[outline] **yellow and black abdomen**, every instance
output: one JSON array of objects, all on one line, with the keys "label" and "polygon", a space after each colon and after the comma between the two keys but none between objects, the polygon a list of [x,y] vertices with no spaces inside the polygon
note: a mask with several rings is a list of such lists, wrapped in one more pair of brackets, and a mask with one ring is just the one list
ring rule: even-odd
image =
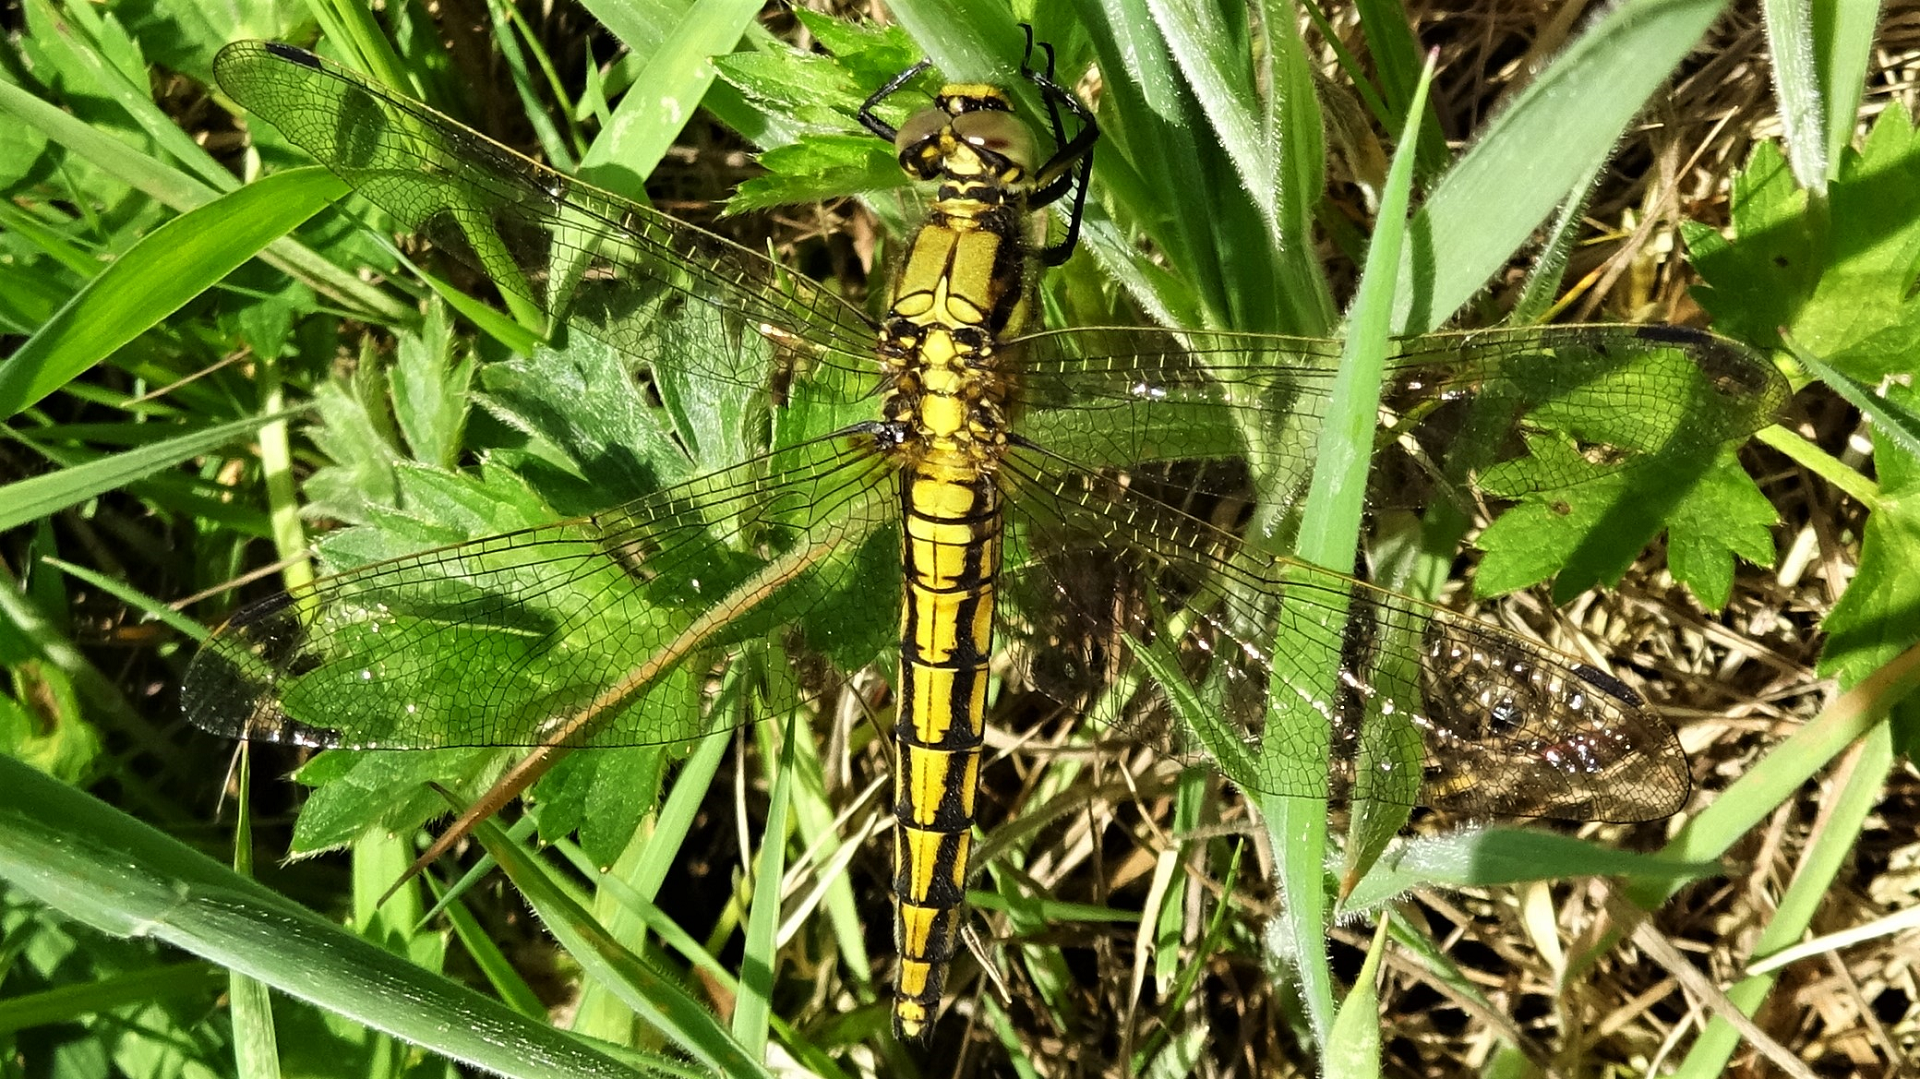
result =
[{"label": "yellow and black abdomen", "polygon": [[877,350],[883,377],[879,442],[900,465],[904,581],[898,692],[895,833],[896,938],[900,959],[895,998],[895,1028],[908,1039],[925,1035],[939,1004],[948,965],[960,938],[970,858],[1001,555],[1002,507],[995,473],[1006,450],[1015,374],[1000,344],[1020,332],[1029,309],[1026,289],[1032,254],[1024,234],[1028,224],[1026,167],[1006,155],[1027,141],[1009,137],[991,114],[1007,107],[1003,97],[981,87],[949,87],[938,113],[901,130],[902,160],[916,176],[942,178],[939,196],[902,260]]},{"label": "yellow and black abdomen", "polygon": [[980,759],[1001,536],[999,495],[992,474],[936,452],[902,475],[903,567],[905,577],[897,743],[895,879],[900,966],[896,996],[896,1025],[904,1036],[920,1036],[938,1006],[948,962],[956,948],[963,911]]}]

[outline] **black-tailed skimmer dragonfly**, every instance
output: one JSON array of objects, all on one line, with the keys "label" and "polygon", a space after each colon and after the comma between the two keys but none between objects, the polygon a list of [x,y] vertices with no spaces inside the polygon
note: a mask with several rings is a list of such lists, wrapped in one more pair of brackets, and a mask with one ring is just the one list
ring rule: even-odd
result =
[{"label": "black-tailed skimmer dragonfly", "polygon": [[[870,619],[896,618],[896,1029],[917,1036],[930,1025],[961,925],[990,682],[1029,685],[1078,708],[1100,693],[1135,730],[1173,728],[1247,790],[1273,795],[1429,804],[1466,813],[1629,821],[1672,814],[1690,790],[1686,762],[1670,728],[1616,677],[1509,632],[1274,552],[1299,502],[1340,348],[1336,341],[1152,328],[1034,328],[1033,277],[1070,251],[1097,130],[1090,113],[1042,71],[1024,70],[1047,103],[1054,151],[1044,156],[1000,87],[954,83],[896,130],[874,111],[927,65],[879,88],[860,117],[935,194],[925,223],[909,241],[880,318],[756,252],[538,165],[422,106],[290,46],[241,42],[216,59],[219,85],[399,221],[568,327],[613,347],[641,374],[673,366],[678,378],[746,389],[764,445],[748,459],[588,516],[354,569],[245,608],[216,634],[188,670],[183,699],[191,721],[218,734],[323,747],[398,749],[469,746],[612,747],[694,740],[741,721],[704,692],[743,648],[781,633],[808,644],[810,615],[855,593]],[[1708,335],[1670,328],[1570,327],[1434,335],[1397,344],[1383,405],[1399,419],[1386,445],[1472,444],[1478,457],[1406,455],[1397,478],[1422,477],[1464,505],[1475,470],[1550,434],[1619,470],[1657,456],[1708,456],[1768,423],[1785,398],[1781,378],[1756,354]],[[1061,199],[1072,208],[1060,242],[1037,239],[1033,211]],[[1543,464],[1531,473],[1543,493],[1590,473]]]}]

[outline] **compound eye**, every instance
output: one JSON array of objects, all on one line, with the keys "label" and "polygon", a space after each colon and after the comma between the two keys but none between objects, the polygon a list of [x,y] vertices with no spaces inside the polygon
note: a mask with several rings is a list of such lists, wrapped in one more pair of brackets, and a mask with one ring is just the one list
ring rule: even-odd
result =
[{"label": "compound eye", "polygon": [[962,114],[953,118],[952,125],[956,135],[969,145],[985,153],[994,155],[1027,171],[1032,171],[1036,160],[1035,140],[1030,128],[1016,116],[1002,111],[982,110]]},{"label": "compound eye", "polygon": [[922,143],[937,136],[952,118],[947,112],[934,107],[929,107],[916,112],[898,129],[895,139],[895,152],[903,157],[917,150]]}]

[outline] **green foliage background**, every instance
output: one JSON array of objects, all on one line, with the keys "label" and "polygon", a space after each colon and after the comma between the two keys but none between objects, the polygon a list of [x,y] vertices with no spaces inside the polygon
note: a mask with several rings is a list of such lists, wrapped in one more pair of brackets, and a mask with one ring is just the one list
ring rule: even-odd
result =
[{"label": "green foliage background", "polygon": [[[559,1025],[484,919],[522,909],[481,885],[422,923],[429,896],[412,886],[382,907],[420,824],[445,808],[429,779],[471,789],[505,765],[499,751],[320,757],[306,767],[294,851],[348,850],[347,861],[252,870],[244,815],[238,845],[207,825],[222,749],[182,733],[171,695],[201,627],[232,608],[225,582],[271,561],[296,583],[310,520],[362,525],[320,541],[335,566],[508,529],[619,497],[622,479],[576,475],[592,444],[644,445],[659,424],[640,395],[542,417],[570,395],[534,357],[536,332],[410,262],[367,213],[328,210],[342,189],[258,124],[245,129],[204,91],[213,52],[231,38],[315,39],[355,66],[634,198],[700,105],[763,152],[735,211],[859,194],[892,237],[913,215],[890,155],[848,119],[867,90],[924,53],[953,78],[1007,77],[1026,18],[1068,69],[1105,69],[1100,118],[1109,138],[1080,257],[1048,282],[1050,318],[1105,322],[1134,311],[1168,323],[1324,335],[1336,329],[1340,293],[1313,240],[1329,235],[1359,264],[1366,242],[1328,197],[1328,159],[1368,160],[1341,101],[1373,132],[1398,133],[1416,97],[1419,49],[1393,4],[1353,4],[1371,64],[1341,66],[1337,94],[1298,35],[1291,4],[1244,5],[897,3],[885,32],[811,14],[761,19],[758,3],[588,4],[600,38],[629,50],[603,68],[543,47],[584,28],[492,5],[488,30],[449,50],[420,5],[205,8],[170,0],[62,8],[32,0],[5,42],[0,122],[0,414],[8,417],[0,487],[0,748],[0,1069],[16,1075],[453,1074],[450,1058],[508,1075],[765,1074],[776,1055],[820,1075],[915,1074],[919,1063],[884,1036],[885,1006],[849,867],[867,840],[845,824],[830,748],[787,728],[752,731],[767,783],[732,905],[709,924],[682,928],[656,905],[714,789],[728,745],[703,745],[674,766],[646,754],[580,754],[546,781],[539,816],[480,838],[548,933],[577,1008]],[[1850,689],[1668,835],[1656,857],[1508,828],[1399,844],[1346,900],[1348,910],[1382,911],[1411,889],[1519,885],[1606,873],[1648,911],[1715,863],[1850,745],[1852,768],[1817,796],[1823,822],[1751,951],[1760,957],[1801,940],[1914,736],[1909,652],[1920,632],[1914,419],[1909,388],[1878,388],[1913,371],[1920,145],[1898,106],[1851,143],[1874,23],[1846,2],[1785,4],[1774,38],[1786,142],[1760,145],[1732,180],[1728,222],[1682,229],[1714,328],[1757,346],[1814,353],[1823,383],[1873,419],[1871,460],[1846,459],[1803,424],[1762,434],[1774,457],[1850,500],[1854,580],[1825,619],[1819,672]],[[1211,954],[1265,963],[1279,991],[1255,1010],[1261,1046],[1335,1044],[1328,1074],[1377,1074],[1382,1064],[1350,1031],[1377,1029],[1364,993],[1346,1015],[1326,956],[1325,825],[1269,808],[1289,918],[1265,922],[1211,890],[1249,875],[1239,845],[1216,839],[1165,865],[1144,913],[1053,902],[1023,879],[1025,818],[993,839],[1015,854],[982,876],[975,905],[1007,919],[1033,1000],[1012,1013],[983,995],[979,1021],[1007,1073],[1033,1070],[1046,1031],[1081,1029],[1072,967],[1046,930],[1121,922],[1143,943],[1156,1006],[1107,1029],[1118,1068],[1176,1076],[1198,1070],[1215,1020],[1197,982]],[[1531,275],[1557,293],[1585,186],[1722,4],[1630,2],[1590,25],[1456,154],[1426,111],[1410,152],[1419,196],[1384,304],[1349,313],[1370,331],[1422,331],[1452,320],[1543,229]],[[1570,592],[1618,580],[1649,539],[1664,532],[1668,570],[1714,610],[1780,543],[1771,507],[1730,456],[1669,515],[1569,571],[1586,519],[1518,510],[1478,537],[1482,595],[1552,580]],[[1739,1048],[1734,1028],[1716,1018],[1689,1042],[1677,1075],[1716,1075]],[[1397,919],[1393,936],[1464,1000],[1486,996],[1431,940]],[[1176,835],[1214,822],[1214,784],[1192,774],[1170,793]],[[1064,765],[1037,779],[1035,804],[1067,814],[1081,776]],[[1542,1064],[1531,1040],[1502,1039],[1485,1073]],[[1752,974],[1728,989],[1749,1014],[1769,1000],[1777,974]],[[729,454],[724,402],[709,402],[710,453]],[[606,358],[578,344],[564,360],[587,373]],[[473,65],[495,56],[504,84],[482,84]],[[1199,192],[1199,215],[1166,193]]]}]

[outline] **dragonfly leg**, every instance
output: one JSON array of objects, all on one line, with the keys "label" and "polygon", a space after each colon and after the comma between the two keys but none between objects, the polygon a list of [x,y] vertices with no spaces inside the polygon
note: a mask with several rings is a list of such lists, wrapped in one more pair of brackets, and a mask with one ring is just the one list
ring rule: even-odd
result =
[{"label": "dragonfly leg", "polygon": [[885,122],[874,111],[881,102],[899,90],[932,66],[932,60],[923,60],[895,75],[879,88],[864,101],[857,115],[861,124],[888,143],[894,142],[898,134],[897,128]]},{"label": "dragonfly leg", "polygon": [[[1054,80],[1055,54],[1051,44],[1034,42],[1031,26],[1021,24],[1027,36],[1027,51],[1022,63],[1020,74],[1040,90],[1047,105],[1051,127],[1058,149],[1035,173],[1036,188],[1029,199],[1028,209],[1040,209],[1073,191],[1073,197],[1063,238],[1036,253],[1043,264],[1054,267],[1064,262],[1076,247],[1093,157],[1093,148],[1100,134],[1094,115],[1071,92]],[[1061,112],[1063,108],[1083,125],[1071,140],[1066,139]],[[1043,71],[1030,66],[1036,46],[1047,56]]]}]

